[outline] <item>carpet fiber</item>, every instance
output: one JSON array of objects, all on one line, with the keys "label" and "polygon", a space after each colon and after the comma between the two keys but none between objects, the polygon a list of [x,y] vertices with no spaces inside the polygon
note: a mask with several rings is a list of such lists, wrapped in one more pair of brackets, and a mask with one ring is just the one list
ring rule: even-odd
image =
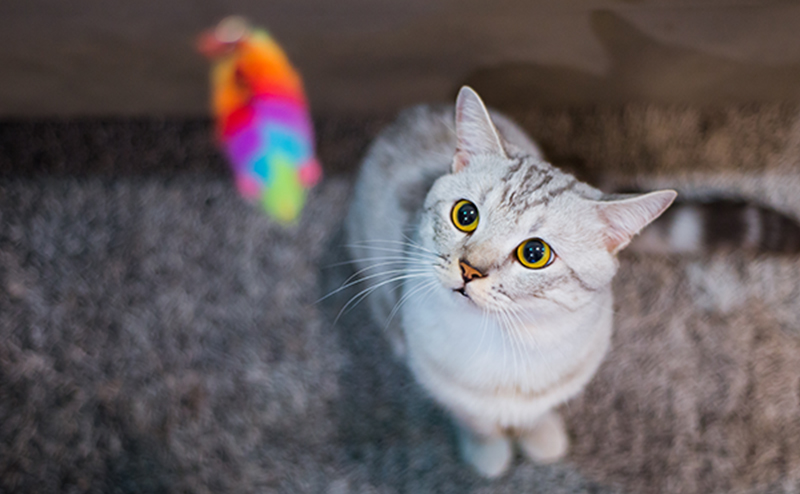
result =
[{"label": "carpet fiber", "polygon": [[[344,254],[341,226],[358,158],[386,118],[320,121],[320,152],[329,176],[314,192],[299,225],[283,230],[239,200],[209,137],[208,122],[179,120],[7,122],[0,125],[0,492],[318,492],[501,493],[640,492],[721,493],[800,492],[800,260],[789,257],[748,257],[738,252],[720,252],[698,257],[623,255],[615,284],[617,326],[611,353],[586,391],[563,407],[573,444],[569,457],[556,465],[540,466],[518,460],[511,472],[495,482],[480,479],[458,461],[451,424],[390,356],[389,348],[363,306],[340,312],[355,291],[344,291],[317,303],[353,273]],[[685,196],[741,196],[800,218],[800,112],[793,106],[760,106],[710,109],[658,108],[528,111],[514,115],[540,140],[552,160],[605,187],[675,187]]]}]

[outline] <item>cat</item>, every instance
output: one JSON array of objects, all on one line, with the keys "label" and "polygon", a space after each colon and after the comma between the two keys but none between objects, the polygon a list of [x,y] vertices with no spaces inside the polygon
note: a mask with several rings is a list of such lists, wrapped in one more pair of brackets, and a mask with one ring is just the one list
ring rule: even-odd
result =
[{"label": "cat", "polygon": [[386,327],[395,354],[406,363],[418,383],[455,420],[461,457],[481,475],[492,478],[504,473],[511,462],[514,442],[531,461],[550,462],[562,458],[569,447],[565,426],[554,408],[579,392],[594,375],[608,348],[612,329],[612,281],[618,266],[616,255],[636,234],[666,210],[678,194],[671,190],[611,197],[547,163],[538,148],[510,118],[488,110],[474,90],[465,86],[459,93],[454,107],[419,106],[406,111],[375,140],[364,158],[345,225],[351,257],[367,287],[358,297],[366,296],[373,317]]}]

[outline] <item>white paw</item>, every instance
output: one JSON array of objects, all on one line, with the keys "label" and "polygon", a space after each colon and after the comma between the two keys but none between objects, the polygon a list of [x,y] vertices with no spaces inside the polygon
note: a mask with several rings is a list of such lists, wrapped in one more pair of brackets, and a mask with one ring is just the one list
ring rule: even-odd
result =
[{"label": "white paw", "polygon": [[520,434],[518,441],[520,448],[529,459],[541,463],[550,463],[559,460],[565,456],[569,446],[569,442],[564,423],[559,414],[554,411],[550,411],[537,422],[533,428]]},{"label": "white paw", "polygon": [[512,445],[510,440],[502,435],[487,437],[480,437],[465,429],[461,428],[459,432],[459,444],[461,455],[464,461],[470,465],[481,475],[488,478],[493,478],[502,474],[507,470],[512,458]]}]

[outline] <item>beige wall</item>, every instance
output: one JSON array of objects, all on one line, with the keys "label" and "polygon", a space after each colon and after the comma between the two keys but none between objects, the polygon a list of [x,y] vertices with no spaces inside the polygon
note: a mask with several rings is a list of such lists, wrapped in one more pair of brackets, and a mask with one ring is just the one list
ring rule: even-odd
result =
[{"label": "beige wall", "polygon": [[800,96],[800,6],[791,3],[724,0],[693,1],[523,0],[230,0],[2,0],[0,12],[0,116],[155,114],[199,115],[205,113],[207,66],[193,50],[194,35],[226,14],[244,14],[273,31],[304,74],[313,105],[318,112],[339,111],[350,113],[391,110],[416,101],[449,99],[458,85],[468,80],[498,105],[522,101],[554,104],[643,100],[690,102],[796,99]]}]

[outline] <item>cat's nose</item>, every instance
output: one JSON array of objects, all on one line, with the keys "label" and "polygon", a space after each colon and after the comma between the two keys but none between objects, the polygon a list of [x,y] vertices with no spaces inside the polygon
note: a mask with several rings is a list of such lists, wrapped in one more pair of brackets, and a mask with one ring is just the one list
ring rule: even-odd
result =
[{"label": "cat's nose", "polygon": [[474,279],[486,276],[472,266],[465,260],[460,260],[459,264],[461,271],[462,278],[466,284]]}]

